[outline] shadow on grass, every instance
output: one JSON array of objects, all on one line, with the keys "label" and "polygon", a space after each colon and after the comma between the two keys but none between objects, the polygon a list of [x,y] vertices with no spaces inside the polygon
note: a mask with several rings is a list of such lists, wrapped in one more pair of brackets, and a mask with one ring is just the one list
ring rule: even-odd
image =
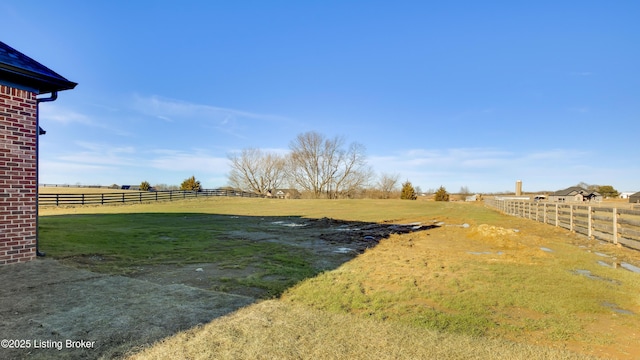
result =
[{"label": "shadow on grass", "polygon": [[[52,257],[72,265],[99,272],[145,278],[149,280],[167,278],[162,275],[171,269],[175,281],[183,279],[185,284],[209,290],[215,290],[260,298],[279,296],[285,289],[304,279],[339,266],[392,234],[427,230],[437,226],[432,224],[384,224],[336,220],[328,218],[310,219],[297,216],[278,217],[223,215],[195,213],[138,213],[134,214],[105,214],[53,216],[40,218],[40,248]],[[190,272],[185,276],[176,275],[181,266]],[[207,281],[190,281],[196,274]],[[191,264],[201,265],[194,268]]]},{"label": "shadow on grass", "polygon": [[[30,263],[4,267],[0,273],[0,281],[6,285],[0,297],[5,332],[16,338],[61,341],[68,339],[96,341],[92,349],[56,349],[56,356],[62,358],[83,358],[118,357],[137,347],[152,343],[177,332],[205,323],[262,299],[277,297],[288,288],[305,279],[338,267],[392,234],[429,230],[437,226],[430,224],[385,224],[336,220],[327,218],[313,219],[296,216],[244,216],[198,213],[136,213],[44,216],[39,219],[39,244],[46,257]],[[17,348],[7,355],[19,358],[27,356],[46,358],[52,354],[50,349],[40,348],[27,352]]]}]

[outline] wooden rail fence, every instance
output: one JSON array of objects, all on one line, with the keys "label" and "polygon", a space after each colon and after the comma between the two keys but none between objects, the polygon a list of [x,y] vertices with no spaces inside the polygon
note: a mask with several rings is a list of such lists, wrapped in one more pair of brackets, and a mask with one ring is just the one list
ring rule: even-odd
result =
[{"label": "wooden rail fence", "polygon": [[581,204],[537,202],[531,201],[486,199],[485,204],[506,214],[521,217],[556,226],[596,239],[626,246],[640,251],[640,210],[624,209],[613,207],[603,207]]},{"label": "wooden rail fence", "polygon": [[176,190],[168,191],[140,192],[128,191],[130,192],[112,193],[78,194],[39,194],[38,199],[38,206],[45,206],[85,205],[99,204],[100,205],[118,203],[128,203],[135,202],[139,203],[157,201],[168,201],[192,198],[216,196],[249,197],[264,197],[258,194],[249,192],[220,189],[212,189],[214,190],[192,191],[180,191]]}]

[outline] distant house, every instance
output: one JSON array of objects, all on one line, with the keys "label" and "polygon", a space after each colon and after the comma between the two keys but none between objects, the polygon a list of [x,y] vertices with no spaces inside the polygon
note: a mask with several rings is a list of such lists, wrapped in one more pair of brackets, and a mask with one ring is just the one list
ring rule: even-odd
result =
[{"label": "distant house", "polygon": [[468,202],[473,202],[478,201],[478,200],[481,196],[478,194],[473,194],[475,195],[470,195],[465,197],[465,201]]},{"label": "distant house", "polygon": [[640,192],[636,192],[628,197],[629,199],[629,203],[640,203]]},{"label": "distant house", "polygon": [[274,189],[268,191],[266,196],[268,197],[284,199],[298,199],[301,197],[299,191],[295,189]]},{"label": "distant house", "polygon": [[574,186],[566,189],[557,191],[550,195],[549,196],[549,201],[552,202],[598,202],[602,201],[602,195],[595,191],[590,191],[580,187]]},{"label": "distant house", "polygon": [[619,194],[619,198],[623,199],[627,199],[632,195],[634,195],[634,192],[622,192]]}]

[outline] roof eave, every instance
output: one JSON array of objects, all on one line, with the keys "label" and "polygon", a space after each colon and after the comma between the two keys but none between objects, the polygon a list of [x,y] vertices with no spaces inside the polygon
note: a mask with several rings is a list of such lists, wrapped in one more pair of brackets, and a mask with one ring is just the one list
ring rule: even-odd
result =
[{"label": "roof eave", "polygon": [[48,93],[73,89],[77,84],[77,83],[69,81],[62,77],[57,78],[34,72],[10,65],[11,64],[0,63],[0,74],[9,81],[27,86],[38,90],[38,93]]}]

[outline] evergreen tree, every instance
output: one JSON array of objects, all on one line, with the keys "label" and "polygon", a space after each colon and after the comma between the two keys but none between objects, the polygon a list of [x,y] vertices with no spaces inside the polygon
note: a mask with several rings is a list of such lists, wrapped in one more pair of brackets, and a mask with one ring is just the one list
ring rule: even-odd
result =
[{"label": "evergreen tree", "polygon": [[597,187],[597,192],[601,194],[603,197],[608,198],[616,198],[620,195],[618,191],[610,185],[601,185]]},{"label": "evergreen tree", "polygon": [[191,177],[186,179],[182,182],[181,187],[180,189],[184,191],[201,191],[201,187],[200,182],[195,179],[195,175]]},{"label": "evergreen tree", "polygon": [[151,187],[150,183],[146,181],[142,181],[140,185],[140,190],[143,191],[149,191]]},{"label": "evergreen tree", "polygon": [[449,194],[443,186],[442,186],[436,191],[435,196],[435,201],[449,201]]},{"label": "evergreen tree", "polygon": [[411,183],[407,180],[402,186],[401,195],[401,199],[416,200],[417,196],[414,188]]}]

